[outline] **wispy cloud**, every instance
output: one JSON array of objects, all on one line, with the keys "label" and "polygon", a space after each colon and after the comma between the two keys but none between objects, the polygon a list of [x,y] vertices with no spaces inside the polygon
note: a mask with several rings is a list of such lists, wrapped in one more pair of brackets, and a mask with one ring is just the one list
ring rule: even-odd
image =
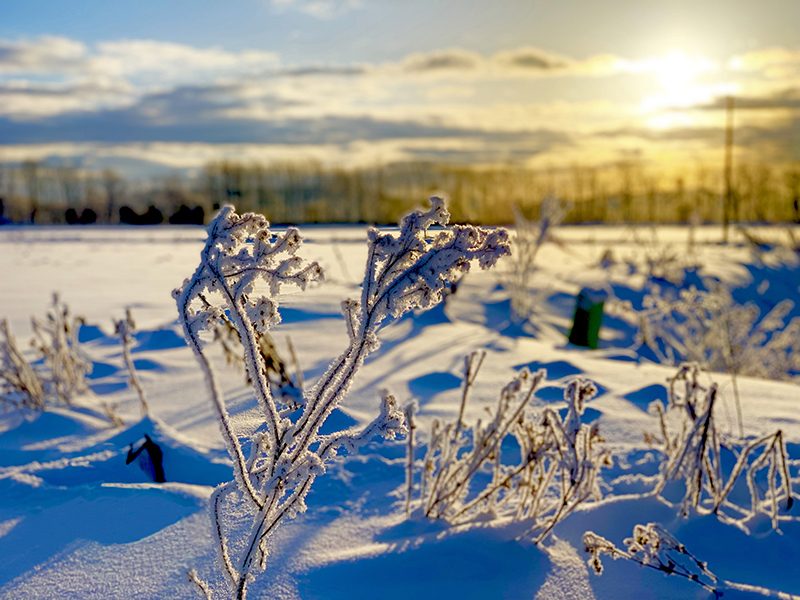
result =
[{"label": "wispy cloud", "polygon": [[[768,110],[783,109],[800,110],[800,88],[796,87],[790,87],[775,92],[762,95],[740,95],[735,98],[734,106],[736,111],[743,110]],[[725,97],[719,96],[709,103],[693,107],[693,108],[703,110],[725,110],[727,107],[727,102]]]},{"label": "wispy cloud", "polygon": [[[601,76],[633,71],[631,62],[612,55],[597,55],[581,60],[576,59],[538,48],[529,46],[496,53],[488,58],[463,49],[454,48],[425,53],[415,53],[408,56],[402,63],[403,69],[409,72],[423,72],[471,71],[484,76],[526,77],[572,76]],[[392,64],[384,66],[392,69]]]},{"label": "wispy cloud", "polygon": [[499,64],[515,68],[528,69],[539,71],[566,70],[576,65],[578,61],[571,58],[552,53],[536,47],[524,47],[510,51],[497,53],[493,58]]},{"label": "wispy cloud", "polygon": [[459,49],[449,49],[426,54],[416,53],[409,56],[403,61],[403,65],[404,69],[410,72],[424,72],[448,70],[464,70],[475,69],[483,63],[483,59],[478,54]]},{"label": "wispy cloud", "polygon": [[0,40],[0,74],[33,72],[40,73],[52,73],[73,72],[82,66],[89,51],[83,43],[63,37],[44,36],[36,39],[25,39],[14,41]]},{"label": "wispy cloud", "polygon": [[80,113],[134,106],[155,90],[170,90],[186,84],[212,85],[219,80],[235,80],[275,71],[279,66],[278,56],[272,52],[254,51],[231,52],[218,48],[197,48],[180,44],[150,40],[124,40],[100,42],[91,47],[67,38],[47,36],[35,39],[0,40],[0,115],[15,120],[49,117],[65,113]]},{"label": "wispy cloud", "polygon": [[173,85],[188,81],[224,76],[233,77],[252,74],[276,68],[280,62],[276,53],[252,50],[230,52],[218,47],[200,48],[169,42],[150,40],[123,40],[99,42],[91,47],[67,38],[46,36],[36,39],[0,40],[0,78],[12,76],[37,81],[46,75],[49,80],[66,81],[82,78],[136,81],[140,83]]},{"label": "wispy cloud", "polygon": [[226,51],[218,47],[198,48],[175,43],[150,40],[123,40],[97,43],[95,52],[87,63],[91,71],[111,76],[124,77],[133,77],[145,75],[153,75],[164,81],[172,82],[212,75],[236,76],[257,73],[277,66],[279,61],[276,53],[251,50],[236,52]]},{"label": "wispy cloud", "polygon": [[87,80],[69,84],[43,84],[33,85],[29,82],[19,81],[0,84],[0,115],[5,115],[15,120],[39,119],[66,113],[92,111],[102,108],[125,106],[134,102],[130,99],[131,87],[123,82],[93,81]]},{"label": "wispy cloud", "polygon": [[728,64],[732,69],[747,72],[756,72],[769,79],[782,79],[800,76],[800,50],[781,48],[768,48],[753,51],[732,57]]}]

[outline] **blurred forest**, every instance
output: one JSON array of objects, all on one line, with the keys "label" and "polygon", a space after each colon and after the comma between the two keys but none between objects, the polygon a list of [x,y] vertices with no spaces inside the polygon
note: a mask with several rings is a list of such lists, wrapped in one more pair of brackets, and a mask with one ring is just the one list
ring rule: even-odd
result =
[{"label": "blurred forest", "polygon": [[[0,223],[123,223],[140,224],[208,222],[216,208],[230,202],[241,211],[263,212],[274,223],[396,223],[399,216],[432,194],[446,195],[454,221],[493,225],[513,223],[512,206],[519,206],[527,216],[536,216],[539,203],[547,196],[557,196],[572,205],[566,222],[649,223],[697,223],[722,222],[726,189],[722,170],[697,164],[677,177],[665,177],[650,166],[634,161],[601,167],[572,166],[538,171],[512,166],[479,167],[413,163],[401,163],[351,170],[328,168],[316,163],[262,165],[221,162],[209,163],[198,176],[127,181],[113,171],[100,172],[28,161],[22,164],[0,166]],[[741,164],[733,168],[729,208],[730,220],[742,222],[800,222],[800,163],[780,168],[757,164]]]}]

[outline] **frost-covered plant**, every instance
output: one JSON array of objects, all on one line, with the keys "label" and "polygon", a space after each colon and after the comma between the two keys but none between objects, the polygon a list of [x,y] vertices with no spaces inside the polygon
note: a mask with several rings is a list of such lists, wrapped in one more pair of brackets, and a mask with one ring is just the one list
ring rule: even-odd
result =
[{"label": "frost-covered plant", "polygon": [[756,233],[756,229],[749,229],[741,224],[736,227],[737,233],[744,238],[755,261],[763,264],[767,262],[773,263],[777,262],[785,264],[797,264],[798,257],[797,253],[800,246],[792,230],[792,224],[788,224],[784,227],[771,229],[770,234]]},{"label": "frost-covered plant", "polygon": [[[781,429],[772,434],[767,435],[755,440],[740,450],[740,455],[725,485],[717,495],[714,502],[714,511],[719,514],[720,508],[725,507],[737,509],[743,514],[742,522],[760,513],[769,514],[774,529],[779,531],[780,511],[780,503],[785,501],[785,510],[790,510],[794,502],[788,465],[787,453]],[[728,500],[732,487],[744,471],[752,505],[748,509],[742,509]],[[760,486],[756,480],[757,473],[766,466],[767,470],[767,490],[763,492],[763,498],[759,492]],[[764,450],[748,465],[748,459],[760,447]]]},{"label": "frost-covered plant", "polygon": [[407,436],[406,469],[406,494],[405,511],[407,516],[410,516],[412,498],[414,475],[413,469],[414,465],[415,443],[415,432],[417,428],[414,419],[414,415],[418,407],[415,401],[407,405],[404,410],[405,423],[408,431]]},{"label": "frost-covered plant", "polygon": [[591,531],[586,532],[583,537],[584,548],[590,555],[587,563],[598,576],[604,571],[600,556],[607,554],[615,560],[619,558],[630,560],[642,566],[660,571],[665,574],[683,577],[700,585],[708,591],[714,593],[716,599],[723,594],[717,591],[717,577],[707,568],[707,564],[701,561],[687,551],[684,545],[657,523],[648,523],[647,525],[637,524],[634,528],[632,537],[624,539],[625,549],[617,548],[612,542]]},{"label": "frost-covered plant", "polygon": [[0,331],[4,337],[0,341],[0,398],[4,405],[16,408],[23,408],[41,410],[45,409],[45,387],[39,376],[23,354],[8,326],[7,320],[3,319],[0,323]]},{"label": "frost-covered plant", "polygon": [[651,411],[658,414],[666,460],[656,492],[660,494],[669,480],[684,479],[686,489],[682,504],[683,515],[687,515],[690,506],[698,507],[704,484],[714,491],[721,489],[720,438],[714,423],[713,411],[717,393],[717,386],[712,384],[708,390],[699,384],[700,368],[695,363],[682,366],[670,381],[667,410],[679,412],[680,430],[676,433],[671,432],[662,403],[658,401],[651,404]]},{"label": "frost-covered plant", "polygon": [[[686,269],[692,265],[692,248],[688,249],[685,255],[680,254],[671,244],[659,240],[657,227],[653,226],[648,228],[650,235],[643,238],[639,236],[638,228],[633,227],[634,254],[625,259],[632,271],[643,271],[648,278],[660,278],[676,284],[681,284],[685,277]],[[690,240],[693,234],[690,229]]]},{"label": "frost-covered plant", "polygon": [[785,318],[795,305],[788,299],[780,302],[762,319],[758,307],[751,303],[741,305],[736,303],[727,287],[718,284],[709,286],[711,291],[701,291],[694,288],[680,291],[679,297],[674,300],[668,299],[657,289],[643,299],[643,310],[638,314],[639,324],[638,342],[647,345],[664,363],[673,364],[683,361],[695,362],[709,370],[724,371],[731,375],[739,425],[739,435],[743,435],[741,405],[739,397],[737,379],[739,375],[778,379],[785,379],[800,371],[800,318],[794,318],[786,325]]},{"label": "frost-covered plant", "polygon": [[[598,478],[600,468],[610,465],[610,457],[601,445],[603,441],[596,423],[582,424],[580,419],[585,409],[585,403],[598,393],[594,383],[577,377],[566,386],[563,399],[568,403],[567,411],[563,418],[550,408],[545,409],[543,424],[546,439],[550,445],[541,466],[526,483],[527,493],[517,511],[529,510],[526,514],[535,518],[534,524],[527,533],[537,534],[536,543],[542,541],[554,526],[585,501],[602,499]],[[547,500],[538,489],[542,482],[549,482],[558,500],[548,506]],[[537,439],[529,432],[525,431],[531,441]],[[518,442],[526,441],[524,437],[517,437]]]},{"label": "frost-covered plant", "polygon": [[10,331],[6,319],[0,322],[2,337],[0,344],[0,399],[4,404],[19,408],[44,410],[48,404],[60,403],[71,404],[74,395],[87,391],[86,375],[91,372],[92,364],[80,350],[77,335],[80,319],[71,318],[67,306],[60,301],[58,295],[54,293],[52,309],[44,320],[33,317],[32,321],[35,337],[33,343],[44,359],[43,365],[32,365],[24,355]]},{"label": "frost-covered plant", "polygon": [[726,285],[709,285],[711,291],[700,291],[693,288],[681,291],[678,300],[669,301],[657,290],[645,297],[643,315],[649,335],[642,340],[657,352],[655,344],[659,338],[666,344],[666,359],[673,363],[680,360],[700,363],[707,369],[772,379],[784,379],[800,369],[800,318],[794,318],[786,325],[785,319],[795,305],[791,300],[782,300],[762,319],[758,307],[751,303],[737,305]]},{"label": "frost-covered plant", "polygon": [[[295,399],[295,404],[302,395],[302,373],[298,367],[291,340],[287,337],[287,344],[291,355],[295,363],[295,377],[291,376],[287,365],[280,355],[275,344],[268,330],[260,331],[256,330],[256,337],[258,341],[258,347],[263,359],[273,394],[278,397],[287,396]],[[213,334],[214,342],[218,343],[224,353],[227,363],[244,370],[248,385],[252,383],[246,370],[245,361],[245,352],[240,340],[240,336],[232,322],[223,313],[213,327]]]},{"label": "frost-covered plant", "polygon": [[44,357],[44,362],[49,372],[45,374],[45,382],[50,393],[69,405],[75,395],[87,391],[86,376],[92,369],[92,364],[79,349],[78,334],[81,319],[70,317],[68,306],[59,300],[58,294],[53,294],[53,307],[44,320],[34,317],[32,321],[34,334],[34,345]]},{"label": "frost-covered plant", "polygon": [[[236,329],[229,319],[222,314],[218,320],[213,323],[213,341],[219,345],[225,357],[227,364],[240,368],[246,372],[244,352]],[[212,306],[209,302],[207,306]]]},{"label": "frost-covered plant", "polygon": [[[367,355],[379,346],[377,334],[387,319],[396,318],[417,307],[427,309],[441,301],[445,287],[477,260],[483,269],[491,266],[510,250],[506,231],[466,226],[445,227],[450,219],[442,199],[432,197],[430,211],[414,211],[403,219],[397,234],[369,230],[367,263],[360,300],[347,300],[342,304],[349,336],[348,349],[332,363],[313,388],[297,400],[273,397],[256,334],[279,322],[278,293],[285,284],[303,287],[323,276],[317,263],[306,264],[297,254],[301,242],[298,231],[290,227],[284,234],[273,233],[264,217],[254,214],[237,215],[232,207],[224,207],[208,228],[208,236],[197,271],[174,293],[186,338],[203,370],[234,467],[235,481],[217,487],[211,498],[214,532],[228,588],[238,598],[246,598],[247,584],[266,566],[268,540],[280,523],[305,509],[305,498],[315,477],[325,472],[325,465],[341,447],[352,452],[376,435],[392,438],[406,430],[402,413],[393,397],[384,393],[380,415],[362,430],[320,435],[320,427],[345,396]],[[203,332],[211,330],[224,315],[235,326],[245,350],[245,364],[264,423],[253,433],[241,431],[232,421],[212,366],[204,351]],[[250,533],[240,539],[230,533],[243,512],[251,517]],[[203,582],[197,586],[203,593],[210,588]],[[242,437],[250,450],[246,458]]]},{"label": "frost-covered plant", "polygon": [[[584,501],[601,498],[597,477],[598,470],[606,463],[606,456],[600,447],[601,440],[596,425],[583,425],[580,419],[587,401],[598,392],[594,383],[580,379],[572,380],[563,391],[567,409],[564,418],[550,408],[533,415],[528,406],[547,373],[542,369],[533,374],[526,368],[502,390],[495,412],[486,427],[478,422],[468,435],[463,426],[463,416],[466,400],[484,356],[482,351],[467,356],[460,415],[457,421],[443,425],[438,420],[434,421],[425,459],[421,485],[422,507],[425,515],[457,523],[468,520],[480,513],[504,513],[516,520],[533,520],[524,536],[532,535],[537,543],[543,540],[557,523],[562,520]],[[502,462],[502,445],[507,436],[515,437],[520,451],[519,463],[509,465]],[[476,474],[491,471],[491,481],[476,493],[470,487]]]},{"label": "frost-covered plant", "polygon": [[527,320],[535,313],[539,300],[532,287],[532,283],[536,270],[535,260],[539,250],[545,242],[552,240],[552,230],[561,223],[569,211],[569,206],[557,197],[547,197],[541,202],[538,219],[534,221],[526,218],[518,207],[514,206],[515,228],[515,235],[513,239],[513,255],[510,264],[510,273],[507,274],[503,285],[510,294],[512,312],[522,321]]},{"label": "frost-covered plant", "polygon": [[[142,415],[145,416],[149,414],[149,409],[144,388],[140,380],[131,355],[132,336],[135,326],[131,312],[128,308],[125,320],[114,321],[115,329],[120,338],[123,349],[123,355],[125,363],[130,375],[130,382],[139,396]],[[106,409],[110,418],[114,421],[112,417],[115,413],[107,407]]]},{"label": "frost-covered plant", "polygon": [[[723,472],[721,448],[725,447],[716,428],[713,414],[717,390],[715,383],[705,389],[699,382],[700,367],[695,364],[683,365],[670,381],[667,409],[659,400],[650,405],[659,418],[665,460],[655,493],[660,495],[670,480],[684,481],[685,491],[681,506],[682,514],[687,515],[691,506],[702,514],[715,513],[725,521],[736,522],[742,525],[759,514],[768,514],[776,530],[780,519],[779,504],[785,503],[787,511],[793,503],[793,495],[788,468],[787,454],[781,431],[757,439],[746,445],[728,444],[729,449],[738,454],[736,464],[726,478]],[[750,496],[750,507],[742,507],[734,503],[730,498],[734,485],[744,472]],[[767,468],[767,489],[761,493],[755,477],[763,468]],[[761,454],[748,463],[759,448],[763,448]],[[737,519],[725,513],[725,509],[737,513]]]}]

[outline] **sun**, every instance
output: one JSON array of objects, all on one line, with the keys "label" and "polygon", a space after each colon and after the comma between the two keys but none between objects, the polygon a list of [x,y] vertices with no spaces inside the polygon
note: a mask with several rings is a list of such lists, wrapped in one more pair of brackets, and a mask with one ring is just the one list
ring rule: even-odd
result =
[{"label": "sun", "polygon": [[651,64],[652,71],[665,92],[669,94],[679,94],[687,90],[697,75],[710,70],[711,66],[701,57],[692,57],[680,51],[674,51],[664,56],[655,58]]},{"label": "sun", "polygon": [[632,70],[639,73],[653,76],[657,85],[655,91],[644,96],[641,101],[640,110],[642,114],[650,115],[649,124],[656,128],[667,128],[686,124],[687,115],[673,115],[667,119],[665,111],[679,111],[710,103],[716,96],[730,92],[730,86],[722,85],[718,82],[709,82],[707,77],[719,71],[718,64],[702,55],[692,55],[680,50],[673,50],[665,54],[645,58],[635,62]]}]

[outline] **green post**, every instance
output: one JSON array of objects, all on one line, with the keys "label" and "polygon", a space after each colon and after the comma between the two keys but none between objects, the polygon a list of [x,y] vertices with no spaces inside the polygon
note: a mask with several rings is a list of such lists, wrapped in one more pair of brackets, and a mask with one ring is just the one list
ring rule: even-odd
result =
[{"label": "green post", "polygon": [[577,297],[573,326],[569,336],[569,341],[575,345],[596,349],[598,345],[599,333],[602,321],[604,303],[608,294],[603,290],[583,288]]}]

